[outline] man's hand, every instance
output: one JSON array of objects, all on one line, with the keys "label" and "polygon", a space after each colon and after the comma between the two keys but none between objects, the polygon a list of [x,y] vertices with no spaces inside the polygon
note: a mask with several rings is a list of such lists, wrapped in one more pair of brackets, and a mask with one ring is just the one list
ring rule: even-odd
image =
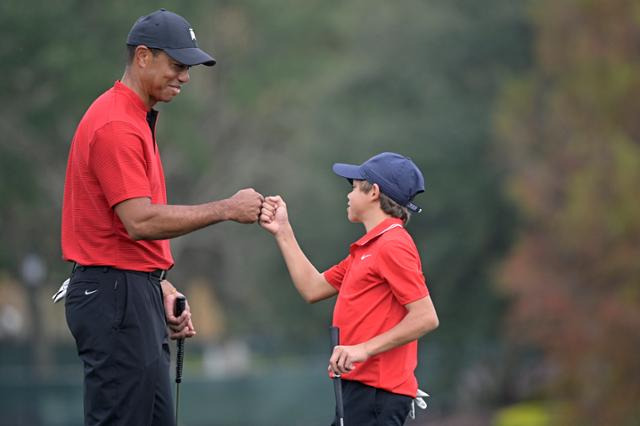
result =
[{"label": "man's hand", "polygon": [[328,370],[335,375],[341,375],[350,372],[356,367],[353,363],[366,361],[370,356],[366,349],[364,344],[357,344],[359,345],[347,346],[343,346],[341,345],[335,346],[329,361]]},{"label": "man's hand", "polygon": [[268,196],[263,203],[260,216],[260,225],[275,236],[277,236],[279,232],[289,224],[288,219],[287,206],[283,199],[279,196]]},{"label": "man's hand", "polygon": [[163,280],[161,283],[165,313],[167,324],[170,330],[170,338],[174,340],[182,338],[190,338],[196,335],[196,332],[192,323],[190,308],[188,302],[186,304],[185,309],[179,317],[175,317],[174,312],[175,301],[178,296],[182,296],[169,281]]},{"label": "man's hand", "polygon": [[227,200],[229,207],[229,219],[241,223],[253,223],[257,221],[259,217],[264,198],[262,195],[251,188],[247,188],[239,191]]}]

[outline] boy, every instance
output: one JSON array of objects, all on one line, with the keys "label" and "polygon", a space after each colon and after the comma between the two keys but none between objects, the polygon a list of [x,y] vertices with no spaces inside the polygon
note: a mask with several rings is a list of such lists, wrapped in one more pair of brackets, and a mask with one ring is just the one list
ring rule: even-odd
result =
[{"label": "boy", "polygon": [[267,197],[262,207],[260,222],[263,227],[273,234],[282,253],[295,287],[307,302],[314,303],[338,294],[332,324],[340,329],[342,344],[335,347],[329,361],[329,372],[342,377],[345,424],[362,426],[377,425],[404,425],[418,388],[414,373],[417,363],[417,339],[438,326],[438,318],[426,287],[419,256],[413,240],[404,228],[410,216],[409,210],[420,213],[420,208],[411,202],[415,195],[424,191],[424,180],[421,172],[411,160],[398,154],[386,152],[375,156],[360,165],[334,164],[333,171],[351,182],[353,189],[348,195],[348,218],[351,222],[364,224],[366,234],[350,246],[349,256],[322,274],[309,262],[297,242],[287,216],[286,203],[278,196]]}]

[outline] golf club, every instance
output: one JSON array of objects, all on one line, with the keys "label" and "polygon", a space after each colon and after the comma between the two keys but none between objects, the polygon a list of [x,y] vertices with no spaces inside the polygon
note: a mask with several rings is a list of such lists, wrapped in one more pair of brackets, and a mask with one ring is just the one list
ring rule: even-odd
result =
[{"label": "golf club", "polygon": [[[339,426],[344,426],[344,412],[342,394],[342,387],[340,375],[333,374],[333,379],[334,391],[336,402],[336,411],[339,422]],[[339,335],[339,328],[334,326],[330,327],[330,332],[331,348],[332,354],[334,348],[339,345],[340,338]]]},{"label": "golf club", "polygon": [[[178,425],[179,396],[180,384],[182,380],[183,359],[184,355],[184,338],[177,339],[176,369],[176,374],[175,378],[176,386],[176,407],[175,412],[176,422],[176,426]],[[184,310],[186,306],[186,298],[183,296],[178,296],[175,301],[174,310],[174,316],[179,317]]]}]

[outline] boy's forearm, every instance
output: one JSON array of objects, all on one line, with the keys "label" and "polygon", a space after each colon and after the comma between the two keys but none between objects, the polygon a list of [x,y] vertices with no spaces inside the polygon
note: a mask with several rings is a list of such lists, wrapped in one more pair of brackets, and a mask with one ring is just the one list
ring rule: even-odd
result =
[{"label": "boy's forearm", "polygon": [[293,230],[289,224],[276,235],[277,243],[281,251],[293,282],[300,295],[309,303],[313,303],[324,298],[329,297],[318,293],[317,288],[318,283],[325,280],[315,267],[308,259],[300,247],[295,237]]},{"label": "boy's forearm", "polygon": [[370,357],[392,349],[418,339],[438,327],[438,320],[435,311],[431,312],[427,312],[421,309],[416,309],[408,312],[406,316],[394,327],[362,344]]}]

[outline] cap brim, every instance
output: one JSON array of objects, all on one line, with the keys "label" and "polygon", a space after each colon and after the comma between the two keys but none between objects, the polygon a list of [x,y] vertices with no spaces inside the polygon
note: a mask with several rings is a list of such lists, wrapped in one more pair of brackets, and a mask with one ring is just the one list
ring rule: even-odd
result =
[{"label": "cap brim", "polygon": [[212,66],[216,64],[216,60],[208,54],[199,48],[195,47],[190,48],[174,49],[163,49],[170,57],[182,64],[190,66],[201,65]]},{"label": "cap brim", "polygon": [[335,163],[332,168],[333,172],[339,176],[349,179],[366,180],[361,170],[361,167],[357,165],[346,164],[342,163]]}]

